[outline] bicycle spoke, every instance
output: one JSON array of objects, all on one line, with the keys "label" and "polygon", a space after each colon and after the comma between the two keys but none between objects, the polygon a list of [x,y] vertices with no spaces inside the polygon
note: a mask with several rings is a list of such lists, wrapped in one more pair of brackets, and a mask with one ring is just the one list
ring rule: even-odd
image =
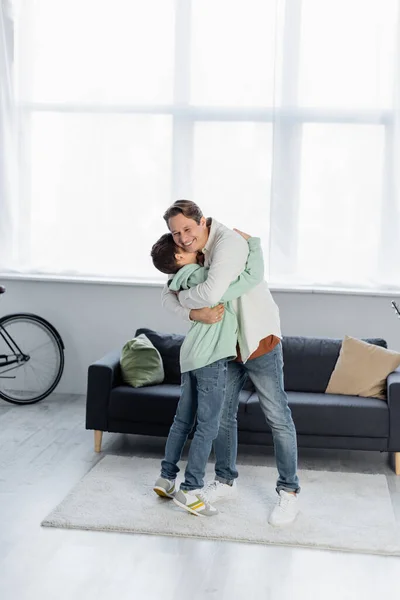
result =
[{"label": "bicycle spoke", "polygon": [[35,371],[32,367],[32,365],[28,365],[28,366],[36,378],[38,382],[39,380],[37,371]]},{"label": "bicycle spoke", "polygon": [[41,348],[47,345],[49,345],[52,343],[49,341],[47,341],[42,344],[41,345],[27,351],[24,351],[24,353],[28,355],[33,354],[33,353],[38,351]]},{"label": "bicycle spoke", "polygon": [[2,374],[13,370],[21,368],[21,364],[17,364],[13,366],[8,368],[3,371],[0,371],[0,379]]}]

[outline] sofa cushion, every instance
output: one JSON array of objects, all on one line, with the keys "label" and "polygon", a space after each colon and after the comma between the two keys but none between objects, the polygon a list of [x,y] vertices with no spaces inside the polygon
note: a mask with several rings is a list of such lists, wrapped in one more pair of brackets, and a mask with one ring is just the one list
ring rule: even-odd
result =
[{"label": "sofa cushion", "polygon": [[180,384],[181,378],[180,366],[179,361],[180,349],[184,339],[183,335],[156,332],[150,329],[142,328],[137,330],[135,335],[145,334],[160,353],[163,363],[165,375],[164,383]]},{"label": "sofa cushion", "polygon": [[388,375],[400,366],[400,353],[373,345],[351,337],[347,335],[342,344],[339,357],[326,389],[326,394],[341,394],[386,399],[386,382]]},{"label": "sofa cushion", "polygon": [[172,424],[180,394],[180,385],[169,385],[162,384],[154,386],[139,388],[132,388],[128,386],[119,386],[113,389],[110,396],[109,411],[110,419],[125,420],[136,422],[150,422],[162,424]]},{"label": "sofa cushion", "polygon": [[153,345],[146,335],[141,334],[125,343],[121,351],[120,364],[123,381],[134,388],[158,384],[162,383],[164,379],[164,372],[162,359],[160,353]]},{"label": "sofa cushion", "polygon": [[[286,391],[324,393],[327,387],[328,383],[337,361],[342,343],[342,339],[337,339],[302,337],[292,337],[288,336],[283,338],[284,380]],[[387,345],[385,340],[377,338],[378,339],[366,339],[365,341],[386,348]]]},{"label": "sofa cushion", "polygon": [[[140,388],[134,388],[127,386],[120,386],[113,388],[110,396],[109,409],[109,417],[114,420],[125,420],[134,422],[153,423],[171,425],[175,414],[180,394],[180,385],[168,385],[164,384]],[[251,396],[251,392],[242,391],[240,395],[239,409],[238,414],[244,413],[247,400]]]},{"label": "sofa cushion", "polygon": [[[297,433],[307,435],[365,437],[387,437],[389,433],[389,412],[387,404],[378,399],[339,395],[329,395],[317,393],[289,392],[288,399]],[[252,431],[267,432],[271,431],[267,424],[259,403],[257,395],[253,394],[246,403],[245,414],[241,420],[239,428]]]}]

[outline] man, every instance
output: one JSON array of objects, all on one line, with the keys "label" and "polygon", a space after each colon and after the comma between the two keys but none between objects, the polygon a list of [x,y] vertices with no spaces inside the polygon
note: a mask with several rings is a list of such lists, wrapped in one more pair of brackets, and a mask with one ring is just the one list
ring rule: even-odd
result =
[{"label": "man", "polygon": [[[298,494],[300,490],[297,474],[297,445],[295,429],[283,384],[283,364],[279,312],[266,283],[264,281],[233,303],[239,322],[237,360],[228,362],[228,378],[225,403],[222,409],[219,432],[214,444],[216,458],[215,479],[205,492],[211,505],[221,499],[228,499],[236,494],[237,416],[240,392],[248,375],[255,386],[264,415],[272,431],[277,467],[279,475],[276,488],[279,499],[269,518],[269,524],[276,526],[287,525],[294,520],[298,512]],[[166,285],[163,291],[162,303],[165,308],[186,320],[216,323],[223,317],[223,307],[212,308],[223,296],[232,281],[236,279],[245,268],[248,252],[247,243],[243,238],[214,219],[206,220],[198,206],[191,201],[178,200],[165,212],[164,218],[176,244],[184,250],[204,254],[204,265],[210,268],[205,282],[176,295]]]}]

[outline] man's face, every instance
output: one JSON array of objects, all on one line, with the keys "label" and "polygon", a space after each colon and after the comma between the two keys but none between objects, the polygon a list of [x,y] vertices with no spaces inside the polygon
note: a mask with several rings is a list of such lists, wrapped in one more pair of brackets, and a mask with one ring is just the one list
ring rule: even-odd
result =
[{"label": "man's face", "polygon": [[176,245],[182,248],[187,252],[194,253],[201,251],[204,247],[208,238],[208,232],[206,224],[206,220],[203,216],[199,225],[192,219],[190,219],[181,214],[179,214],[169,219],[168,225]]}]

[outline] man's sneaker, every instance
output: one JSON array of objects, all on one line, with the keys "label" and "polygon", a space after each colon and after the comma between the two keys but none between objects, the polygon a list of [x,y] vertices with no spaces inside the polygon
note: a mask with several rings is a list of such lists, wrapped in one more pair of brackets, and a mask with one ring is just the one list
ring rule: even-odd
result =
[{"label": "man's sneaker", "polygon": [[297,494],[295,495],[282,490],[279,493],[279,498],[278,502],[272,511],[269,520],[269,524],[276,527],[288,525],[294,521],[299,511]]},{"label": "man's sneaker", "polygon": [[237,489],[236,480],[233,481],[232,485],[226,484],[221,482],[217,480],[213,480],[206,485],[203,489],[202,492],[205,498],[212,504],[213,504],[219,501],[236,499],[238,494]]},{"label": "man's sneaker", "polygon": [[179,490],[174,497],[174,503],[195,515],[206,517],[214,516],[218,514],[218,512],[208,501],[205,497],[204,498],[201,489],[187,491],[185,490]]},{"label": "man's sneaker", "polygon": [[174,498],[175,494],[175,480],[169,480],[162,477],[159,477],[154,485],[153,490],[161,497],[170,498]]}]

